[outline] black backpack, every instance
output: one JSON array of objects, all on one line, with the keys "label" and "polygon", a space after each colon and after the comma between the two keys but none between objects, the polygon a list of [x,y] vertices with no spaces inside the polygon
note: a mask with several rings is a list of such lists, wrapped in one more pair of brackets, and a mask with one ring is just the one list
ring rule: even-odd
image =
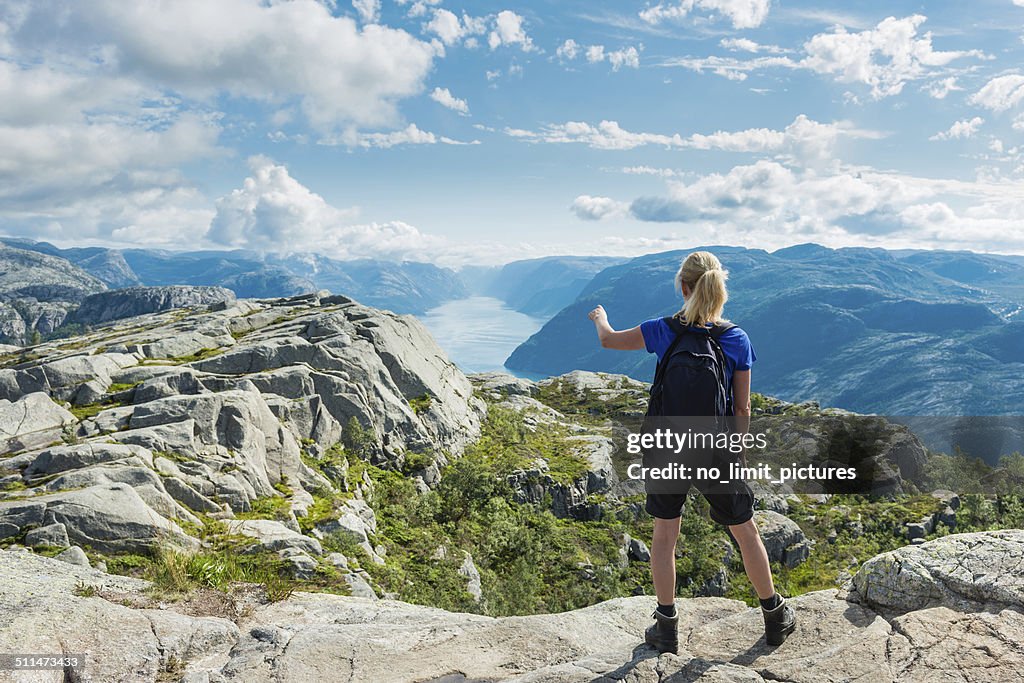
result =
[{"label": "black backpack", "polygon": [[702,416],[725,417],[728,411],[731,387],[727,386],[725,356],[718,339],[726,332],[736,326],[730,323],[717,324],[710,328],[696,328],[688,327],[674,317],[667,317],[663,319],[677,335],[658,363],[653,384],[651,388],[647,417],[689,417]]}]

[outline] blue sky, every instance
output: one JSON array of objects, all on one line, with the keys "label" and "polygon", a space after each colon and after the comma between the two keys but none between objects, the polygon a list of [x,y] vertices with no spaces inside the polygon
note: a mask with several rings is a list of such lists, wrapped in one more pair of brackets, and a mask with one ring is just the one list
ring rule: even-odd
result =
[{"label": "blue sky", "polygon": [[334,256],[491,263],[555,253],[633,254],[712,243],[773,248],[803,242],[1024,253],[1024,1],[810,3],[775,0],[674,0],[662,2],[455,2],[451,0],[259,1],[0,0],[0,231],[69,245],[98,244],[186,249],[243,247],[271,251],[315,251]]}]

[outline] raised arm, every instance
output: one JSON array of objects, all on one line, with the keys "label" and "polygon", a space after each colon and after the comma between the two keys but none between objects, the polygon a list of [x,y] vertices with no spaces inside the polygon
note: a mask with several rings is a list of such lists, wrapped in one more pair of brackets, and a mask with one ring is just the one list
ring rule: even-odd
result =
[{"label": "raised arm", "polygon": [[751,411],[750,405],[751,371],[749,370],[738,370],[733,373],[732,381],[733,403],[733,409],[736,416],[749,416]]},{"label": "raised arm", "polygon": [[603,306],[599,305],[587,315],[593,322],[602,347],[619,350],[641,350],[645,348],[643,336],[639,326],[622,331],[616,331],[610,326]]}]

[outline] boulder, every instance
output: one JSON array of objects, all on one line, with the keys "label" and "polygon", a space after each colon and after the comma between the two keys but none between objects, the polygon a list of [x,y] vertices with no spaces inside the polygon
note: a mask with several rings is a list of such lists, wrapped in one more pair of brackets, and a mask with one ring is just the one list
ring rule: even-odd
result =
[{"label": "boulder", "polygon": [[482,598],[482,587],[481,576],[477,567],[473,560],[472,556],[466,553],[463,561],[458,570],[459,574],[466,578],[467,584],[467,591],[478,604]]},{"label": "boulder", "polygon": [[141,446],[117,443],[90,442],[55,446],[35,454],[22,473],[28,479],[43,477],[101,464],[133,459],[153,467],[153,455]]},{"label": "boulder", "polygon": [[55,556],[56,559],[69,564],[87,568],[91,566],[86,554],[79,546],[73,546]]},{"label": "boulder", "polygon": [[228,522],[228,529],[229,533],[242,535],[255,540],[258,547],[270,551],[296,550],[309,554],[318,556],[322,554],[322,547],[316,539],[305,536],[277,521],[260,519],[250,519],[246,520],[233,520]]},{"label": "boulder", "polygon": [[538,387],[535,382],[506,373],[497,372],[474,373],[467,377],[480,390],[490,394],[495,398],[515,395],[532,396],[537,393]]},{"label": "boulder", "polygon": [[631,537],[628,541],[627,555],[629,559],[642,562],[649,562],[651,557],[649,547],[642,541]]},{"label": "boulder", "polygon": [[284,562],[287,570],[294,578],[302,580],[307,580],[312,578],[317,570],[318,564],[316,560],[307,553],[296,547],[286,547],[277,552]]},{"label": "boulder", "polygon": [[794,567],[806,560],[809,555],[810,548],[808,540],[798,525],[793,521],[781,514],[768,510],[755,510],[754,518],[770,560],[775,562],[779,562],[790,568]]},{"label": "boulder", "polygon": [[376,593],[371,586],[368,580],[365,572],[351,572],[343,575],[342,578],[348,586],[351,595],[358,598],[368,599],[374,601],[379,599]]},{"label": "boulder", "polygon": [[876,556],[864,563],[854,576],[851,599],[884,613],[902,613],[935,606],[946,606],[964,610],[977,609],[984,605],[1024,609],[1024,575],[1018,570],[1024,561],[1024,530],[1002,530],[998,531],[951,535],[917,545],[902,548]]},{"label": "boulder", "polygon": [[66,527],[61,523],[55,523],[32,529],[26,533],[24,541],[25,545],[34,548],[48,547],[61,548],[68,548],[70,543]]},{"label": "boulder", "polygon": [[124,482],[91,486],[87,488],[36,496],[25,501],[0,501],[0,521],[12,524],[24,530],[27,525],[48,525],[59,523],[64,525],[70,542],[86,546],[103,553],[129,552],[134,553],[146,553],[165,543],[186,548],[196,547],[197,543],[176,524],[163,517],[150,507],[135,489]]},{"label": "boulder", "polygon": [[21,397],[14,401],[0,398],[0,453],[7,453],[34,448],[50,444],[55,440],[60,440],[63,430],[77,421],[69,411],[53,402],[47,394],[37,391]]},{"label": "boulder", "polygon": [[371,558],[377,559],[378,555],[371,543],[371,537],[376,534],[377,522],[375,514],[365,501],[358,499],[346,500],[339,512],[339,516],[335,519],[318,524],[316,530],[321,536],[336,533],[341,533],[351,538],[364,549]]}]

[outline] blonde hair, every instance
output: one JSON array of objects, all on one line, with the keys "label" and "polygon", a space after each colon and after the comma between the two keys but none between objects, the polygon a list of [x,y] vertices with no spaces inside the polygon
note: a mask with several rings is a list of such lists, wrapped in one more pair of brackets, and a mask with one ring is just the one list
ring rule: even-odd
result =
[{"label": "blonde hair", "polygon": [[718,258],[708,251],[691,252],[683,261],[675,277],[676,286],[681,292],[684,284],[690,293],[683,307],[675,316],[685,324],[699,326],[722,321],[722,313],[728,297],[726,285],[728,274],[723,268]]}]

